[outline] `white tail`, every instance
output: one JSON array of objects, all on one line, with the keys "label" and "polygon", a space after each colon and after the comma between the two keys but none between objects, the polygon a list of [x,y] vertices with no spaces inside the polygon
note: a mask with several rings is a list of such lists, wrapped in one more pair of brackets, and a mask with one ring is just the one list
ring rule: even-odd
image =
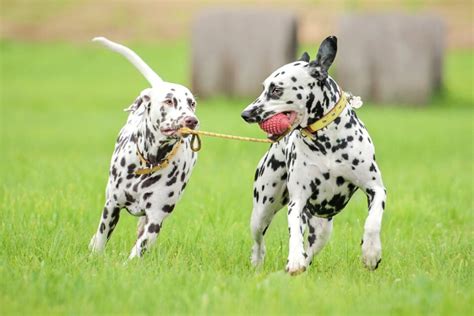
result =
[{"label": "white tail", "polygon": [[140,72],[147,80],[151,85],[152,87],[156,87],[164,81],[134,52],[130,49],[122,45],[109,40],[104,37],[96,37],[91,40],[100,43],[112,50],[122,55],[128,59]]}]

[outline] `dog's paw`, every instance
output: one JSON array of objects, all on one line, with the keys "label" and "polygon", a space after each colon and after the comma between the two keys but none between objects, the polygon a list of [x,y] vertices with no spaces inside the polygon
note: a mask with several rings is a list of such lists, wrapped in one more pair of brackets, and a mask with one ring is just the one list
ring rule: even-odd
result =
[{"label": "dog's paw", "polygon": [[287,263],[285,271],[291,275],[294,276],[302,273],[306,271],[306,261],[303,255],[299,258],[293,259],[288,259],[288,263]]},{"label": "dog's paw", "polygon": [[254,244],[252,248],[251,261],[252,266],[257,267],[261,266],[263,264],[266,251],[265,245],[263,243],[261,244]]},{"label": "dog's paw", "polygon": [[99,253],[103,252],[104,248],[104,244],[99,242],[96,235],[93,235],[88,246],[90,251],[93,253]]},{"label": "dog's paw", "polygon": [[377,269],[381,260],[381,256],[382,252],[380,238],[364,239],[362,246],[362,260],[367,269],[373,270]]}]

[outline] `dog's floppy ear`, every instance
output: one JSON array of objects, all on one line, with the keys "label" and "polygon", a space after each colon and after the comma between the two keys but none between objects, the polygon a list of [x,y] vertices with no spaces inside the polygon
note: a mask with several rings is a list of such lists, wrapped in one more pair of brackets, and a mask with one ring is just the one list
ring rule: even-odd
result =
[{"label": "dog's floppy ear", "polygon": [[322,42],[319,49],[315,60],[310,62],[309,67],[309,71],[310,75],[319,81],[325,80],[328,76],[328,71],[335,58],[337,50],[337,38],[334,36],[329,36]]},{"label": "dog's floppy ear", "polygon": [[141,93],[137,98],[128,108],[124,109],[125,112],[133,112],[137,110],[138,108],[144,104],[148,103],[150,100],[151,99],[149,93],[150,89],[145,89],[145,90],[141,92]]},{"label": "dog's floppy ear", "polygon": [[309,62],[310,61],[310,57],[308,53],[306,52],[304,52],[300,58],[297,60],[300,61]]}]

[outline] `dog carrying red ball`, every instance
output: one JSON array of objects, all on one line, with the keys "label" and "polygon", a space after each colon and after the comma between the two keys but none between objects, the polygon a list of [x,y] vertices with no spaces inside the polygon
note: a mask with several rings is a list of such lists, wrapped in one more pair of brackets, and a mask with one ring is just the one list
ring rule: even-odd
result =
[{"label": "dog carrying red ball", "polygon": [[267,119],[259,124],[260,128],[267,133],[275,136],[279,136],[284,134],[291,126],[297,114],[291,111],[289,114],[281,113],[276,114]]}]

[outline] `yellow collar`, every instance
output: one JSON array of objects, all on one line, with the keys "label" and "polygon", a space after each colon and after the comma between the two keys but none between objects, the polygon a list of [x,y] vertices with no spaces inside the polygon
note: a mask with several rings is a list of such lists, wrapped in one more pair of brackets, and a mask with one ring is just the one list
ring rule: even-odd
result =
[{"label": "yellow collar", "polygon": [[303,129],[302,128],[302,133],[306,136],[310,137],[317,131],[322,129],[327,126],[337,118],[341,113],[344,109],[347,103],[347,100],[343,91],[341,91],[341,96],[339,100],[335,106],[325,115],[320,119]]},{"label": "yellow collar", "polygon": [[165,157],[160,163],[153,165],[147,160],[144,157],[140,151],[137,144],[137,154],[142,164],[146,165],[144,166],[150,165],[150,167],[148,168],[141,168],[136,170],[134,174],[141,175],[153,173],[164,168],[168,166],[171,159],[176,155],[182,141],[178,141],[173,147],[172,149]]}]

